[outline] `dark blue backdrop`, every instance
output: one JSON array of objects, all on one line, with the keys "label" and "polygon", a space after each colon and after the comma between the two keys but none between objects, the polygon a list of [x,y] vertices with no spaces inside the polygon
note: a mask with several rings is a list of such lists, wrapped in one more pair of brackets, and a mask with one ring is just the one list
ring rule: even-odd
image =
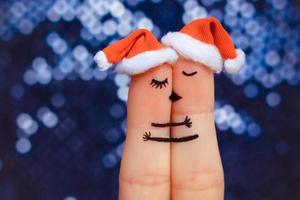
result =
[{"label": "dark blue backdrop", "polygon": [[199,17],[214,16],[220,19],[233,38],[237,47],[242,48],[247,54],[247,65],[239,74],[232,76],[224,74],[216,75],[216,123],[221,154],[225,172],[226,190],[226,200],[287,200],[300,200],[300,162],[299,158],[300,146],[300,109],[299,105],[300,93],[300,70],[299,65],[300,47],[300,5],[296,1],[280,0],[232,0],[228,1],[214,0],[124,0],[120,1],[108,0],[6,0],[0,2],[0,200],[83,200],[116,199],[118,188],[118,172],[126,128],[126,105],[129,76],[98,71],[92,59],[95,52],[114,40],[125,36],[134,29],[143,27],[149,29],[159,38],[168,31],[177,31],[186,23]]}]

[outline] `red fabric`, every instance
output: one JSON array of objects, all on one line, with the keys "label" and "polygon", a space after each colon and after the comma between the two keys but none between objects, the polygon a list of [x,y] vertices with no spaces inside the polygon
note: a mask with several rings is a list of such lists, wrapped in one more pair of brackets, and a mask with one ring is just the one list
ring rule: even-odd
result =
[{"label": "red fabric", "polygon": [[219,50],[220,53],[224,60],[225,59],[231,59],[236,57],[237,56],[235,48],[230,36],[226,30],[223,27],[219,20],[213,17],[209,17],[211,18],[207,18],[195,20],[188,24],[179,31],[181,32],[189,35],[192,37],[205,43],[212,44],[216,46]]},{"label": "red fabric", "polygon": [[138,29],[125,38],[115,42],[103,49],[104,52],[107,57],[109,62],[115,64],[119,62],[123,59],[126,58],[130,58],[134,56],[144,52],[147,51],[155,50],[163,48],[162,44],[161,44],[151,32],[145,29]]}]

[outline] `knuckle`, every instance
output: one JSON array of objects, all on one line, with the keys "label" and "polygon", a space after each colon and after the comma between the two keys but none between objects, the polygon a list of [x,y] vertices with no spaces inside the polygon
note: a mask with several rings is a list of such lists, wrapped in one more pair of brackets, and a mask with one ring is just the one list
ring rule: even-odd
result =
[{"label": "knuckle", "polygon": [[138,174],[130,175],[120,174],[119,179],[119,181],[124,183],[132,185],[147,186],[157,186],[165,184],[169,184],[169,180],[170,180],[168,175],[152,173],[147,173],[149,174],[144,174],[140,175]]},{"label": "knuckle", "polygon": [[172,183],[172,188],[176,190],[181,190],[200,191],[205,191],[213,189],[219,189],[224,188],[224,178],[222,170],[208,170],[204,171],[202,170],[200,171],[195,171],[188,173],[180,175],[180,178],[174,179]]}]

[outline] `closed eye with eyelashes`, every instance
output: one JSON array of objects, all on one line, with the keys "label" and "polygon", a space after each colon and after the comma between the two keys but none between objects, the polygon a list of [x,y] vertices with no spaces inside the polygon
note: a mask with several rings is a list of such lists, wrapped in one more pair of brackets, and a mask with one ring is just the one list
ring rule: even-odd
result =
[{"label": "closed eye with eyelashes", "polygon": [[157,79],[152,79],[150,84],[151,84],[152,87],[158,88],[162,89],[162,88],[167,86],[168,84],[168,79],[167,78],[162,81],[156,80]]},{"label": "closed eye with eyelashes", "polygon": [[198,71],[196,71],[189,73],[188,73],[184,71],[181,72],[186,76],[192,76],[198,73],[196,72]]}]

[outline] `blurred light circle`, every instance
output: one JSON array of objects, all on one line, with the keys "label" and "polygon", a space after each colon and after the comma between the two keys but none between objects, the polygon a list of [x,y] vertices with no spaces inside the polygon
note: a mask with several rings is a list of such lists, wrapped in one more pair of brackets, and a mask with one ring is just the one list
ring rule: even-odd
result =
[{"label": "blurred light circle", "polygon": [[38,82],[41,84],[47,84],[51,82],[52,78],[52,74],[49,67],[47,70],[43,70],[38,72],[37,77]]},{"label": "blurred light circle", "polygon": [[[62,72],[63,74],[67,74],[70,73],[74,70],[75,64],[75,63],[74,59],[70,58],[70,56],[65,56],[67,57],[63,57],[63,59],[59,62],[58,67],[61,73]],[[54,71],[56,71],[56,69],[53,70],[53,73],[55,73]]]},{"label": "blurred light circle", "polygon": [[59,39],[59,37],[57,33],[55,32],[51,32],[47,35],[46,40],[46,41],[49,46],[52,46],[52,43],[58,39]]},{"label": "blurred light circle", "polygon": [[241,123],[239,123],[239,125],[235,127],[232,128],[234,129],[232,129],[234,134],[239,135],[243,134],[246,130],[247,127],[246,126],[245,122],[241,121]]},{"label": "blurred light circle", "polygon": [[124,14],[125,10],[124,6],[121,2],[117,1],[113,1],[110,6],[110,12],[112,15],[112,16],[116,17],[120,17]]},{"label": "blurred light circle", "polygon": [[193,19],[203,18],[207,17],[207,12],[205,8],[200,6],[198,6],[194,8],[191,10],[191,13],[193,17]]},{"label": "blurred light circle", "polygon": [[249,136],[252,137],[257,137],[261,134],[261,130],[260,126],[255,123],[250,123],[248,126],[247,131]]},{"label": "blurred light circle", "polygon": [[15,85],[11,87],[10,92],[11,96],[16,99],[17,99],[21,98],[24,94],[24,90],[25,91],[23,86],[21,85]]},{"label": "blurred light circle", "polygon": [[114,166],[115,166],[115,165],[118,161],[115,155],[111,153],[110,153],[106,155],[105,155],[102,160],[102,162],[105,168],[110,168]]},{"label": "blurred light circle", "polygon": [[270,107],[274,107],[278,106],[281,101],[281,99],[280,95],[276,92],[272,92],[268,94],[266,98],[267,103]]},{"label": "blurred light circle", "polygon": [[74,10],[69,10],[71,9],[67,10],[68,11],[64,13],[62,17],[63,19],[64,20],[68,22],[69,22],[73,21],[75,17],[75,13]]},{"label": "blurred light circle", "polygon": [[18,115],[17,120],[17,124],[19,127],[20,128],[24,130],[29,129],[32,125],[33,121],[31,117],[31,116],[26,113],[20,113],[22,114]]},{"label": "blurred light circle", "polygon": [[257,81],[261,81],[263,78],[267,76],[267,72],[265,68],[257,68],[254,73],[254,76]]},{"label": "blurred light circle", "polygon": [[187,11],[192,9],[198,6],[199,5],[197,1],[195,0],[188,0],[184,2],[184,6],[183,4],[185,10]]},{"label": "blurred light circle", "polygon": [[52,112],[49,108],[45,107],[41,107],[39,110],[38,108],[37,115],[40,121],[42,121],[44,125],[48,128],[52,128],[56,126],[58,122],[58,119],[55,113]]},{"label": "blurred light circle", "polygon": [[60,20],[60,17],[58,13],[54,11],[56,10],[52,9],[49,9],[47,13],[47,15],[48,19],[52,22],[56,22]]},{"label": "blurred light circle", "polygon": [[27,11],[27,7],[25,6],[23,2],[14,2],[11,8],[10,9],[10,10],[15,16],[19,18],[23,16]]},{"label": "blurred light circle", "polygon": [[227,117],[227,115],[225,111],[223,110],[225,109],[220,108],[218,109],[216,109],[215,114],[215,120],[217,124],[220,124],[225,122]]},{"label": "blurred light circle", "polygon": [[182,22],[183,20],[184,24],[187,24],[193,20],[193,17],[191,13],[189,12],[185,12],[182,17]]},{"label": "blurred light circle", "polygon": [[117,23],[113,20],[109,20],[111,19],[107,20],[103,23],[103,31],[106,35],[110,36],[115,34],[117,30]]},{"label": "blurred light circle", "polygon": [[150,31],[152,31],[153,27],[153,23],[151,19],[144,17],[142,17],[142,18],[138,20],[137,27],[138,28],[144,28]]},{"label": "blurred light circle", "polygon": [[253,36],[257,35],[260,29],[260,27],[258,23],[256,22],[258,21],[253,20],[249,20],[245,25],[246,32],[250,35]]},{"label": "blurred light circle", "polygon": [[281,10],[285,8],[288,2],[286,1],[288,0],[272,0],[272,3],[273,7],[279,10]]},{"label": "blurred light circle", "polygon": [[131,23],[125,22],[121,23],[118,25],[118,34],[123,37],[127,36],[132,30],[132,28],[130,24]]},{"label": "blurred light circle", "polygon": [[120,19],[121,23],[128,23],[132,21],[133,15],[131,11],[129,10],[125,10],[125,11]]},{"label": "blurred light circle", "polygon": [[239,10],[239,6],[240,7],[236,1],[229,1],[225,6],[225,12],[227,15],[236,16]]},{"label": "blurred light circle", "polygon": [[219,19],[222,19],[223,17],[223,13],[219,10],[217,9],[213,9],[209,11],[209,16],[211,16],[215,17]]},{"label": "blurred light circle", "polygon": [[117,147],[116,152],[116,154],[120,157],[121,157],[124,149],[124,143],[122,143]]},{"label": "blurred light circle", "polygon": [[67,11],[69,8],[69,6],[65,0],[59,0],[61,1],[56,1],[54,5],[53,6],[54,11],[60,15],[62,15],[67,12]]},{"label": "blurred light circle", "polygon": [[31,33],[32,33],[34,27],[33,23],[30,20],[26,19],[22,19],[19,23],[18,28],[19,26],[19,30],[22,31],[20,32],[26,35],[27,35]]},{"label": "blurred light circle", "polygon": [[202,4],[206,6],[210,6],[216,2],[214,1],[218,1],[216,0],[201,0]]},{"label": "blurred light circle", "polygon": [[236,75],[232,75],[231,78],[231,79],[235,85],[242,85],[245,81],[240,74],[234,74]]},{"label": "blurred light circle", "polygon": [[270,88],[274,87],[275,86],[274,81],[273,83],[270,77],[270,75],[267,75],[263,77],[261,81],[264,87],[269,89]]},{"label": "blurred light circle", "polygon": [[51,103],[56,107],[62,107],[65,103],[65,96],[64,98],[63,94],[59,93],[54,94],[51,98]]},{"label": "blurred light circle", "polygon": [[157,38],[161,37],[161,31],[159,27],[158,26],[154,26],[152,32]]},{"label": "blurred light circle", "polygon": [[88,81],[92,79],[93,77],[93,69],[89,68],[86,69],[80,72],[80,74],[79,74],[81,79],[85,81]]},{"label": "blurred light circle", "polygon": [[92,39],[93,39],[93,35],[85,28],[83,28],[85,27],[81,28],[80,33],[81,38],[88,41]]},{"label": "blurred light circle", "polygon": [[140,1],[141,0],[126,0],[128,4],[132,6],[136,6]]},{"label": "blurred light circle", "polygon": [[24,73],[24,77],[23,78],[25,83],[29,84],[27,85],[32,85],[36,83],[37,82],[37,78],[36,74],[33,70],[29,69]]},{"label": "blurred light circle", "polygon": [[228,125],[234,129],[239,127],[241,125],[242,121],[239,115],[235,113],[233,113],[229,116],[231,117],[227,117],[227,121]]},{"label": "blurred light circle", "polygon": [[98,67],[94,69],[94,73],[92,74],[94,74],[94,78],[99,81],[105,80],[107,76],[107,72],[105,71],[98,70],[100,69]]},{"label": "blurred light circle", "polygon": [[229,128],[228,124],[226,122],[222,122],[222,123],[217,124],[218,129],[222,131],[227,131]]},{"label": "blurred light circle", "polygon": [[28,135],[32,135],[36,133],[39,127],[37,122],[33,120],[31,126],[27,129],[22,130],[25,132],[23,133],[26,133]]},{"label": "blurred light circle", "polygon": [[125,134],[126,134],[127,128],[127,123],[126,119],[124,120],[123,120],[121,124],[121,128],[124,133]]},{"label": "blurred light circle", "polygon": [[105,135],[104,135],[106,139],[109,143],[116,143],[119,139],[121,134],[117,129],[113,128],[114,129],[111,129],[107,131],[105,131]]},{"label": "blurred light circle", "polygon": [[77,45],[74,49],[73,52],[73,56],[74,56],[76,60],[81,61],[85,60],[88,56],[89,53],[88,52],[85,46],[81,45]]},{"label": "blurred light circle", "polygon": [[234,112],[234,110],[233,106],[232,106],[228,104],[227,104],[223,106],[223,109],[227,115]]},{"label": "blurred light circle", "polygon": [[244,88],[244,92],[247,97],[250,98],[255,98],[258,94],[258,89],[256,85],[251,83],[245,86],[247,87]]},{"label": "blurred light circle", "polygon": [[227,24],[229,26],[233,27],[237,25],[238,23],[238,18],[234,16],[226,15],[224,19],[225,24]]},{"label": "blurred light circle", "polygon": [[15,145],[17,152],[18,152],[22,154],[26,154],[27,153],[31,150],[32,146],[30,141],[28,139],[24,138],[20,138],[16,143],[16,147]]},{"label": "blurred light circle", "polygon": [[72,196],[68,196],[63,199],[65,200],[76,200],[78,199]]},{"label": "blurred light circle", "polygon": [[113,105],[110,109],[110,113],[112,117],[113,116],[115,118],[119,118],[123,116],[125,112],[123,106],[118,104]]},{"label": "blurred light circle", "polygon": [[121,74],[117,74],[114,79],[115,83],[118,87],[123,87],[128,85],[130,81],[130,77],[127,75]]},{"label": "blurred light circle", "polygon": [[241,15],[247,18],[251,18],[254,14],[255,13],[255,9],[253,5],[251,3],[247,2],[243,2],[240,8],[240,11]]},{"label": "blurred light circle", "polygon": [[65,73],[63,73],[61,69],[57,67],[52,70],[53,78],[58,81],[60,81],[64,79],[65,77]]},{"label": "blurred light circle", "polygon": [[118,97],[122,100],[125,101],[127,101],[128,97],[128,93],[129,89],[128,86],[124,86],[126,87],[120,87],[117,92]]},{"label": "blurred light circle", "polygon": [[268,52],[267,53],[265,56],[265,61],[268,65],[273,66],[277,65],[277,63],[278,65],[280,61],[280,57],[278,53],[278,52],[272,50]]},{"label": "blurred light circle", "polygon": [[109,2],[107,1],[92,0],[88,0],[88,1],[90,5],[93,9],[95,13],[101,16],[102,16],[106,15],[109,11]]},{"label": "blurred light circle", "polygon": [[46,61],[43,57],[38,57],[34,58],[34,59],[32,63],[32,68],[37,71],[44,70],[48,67],[48,65]]}]

